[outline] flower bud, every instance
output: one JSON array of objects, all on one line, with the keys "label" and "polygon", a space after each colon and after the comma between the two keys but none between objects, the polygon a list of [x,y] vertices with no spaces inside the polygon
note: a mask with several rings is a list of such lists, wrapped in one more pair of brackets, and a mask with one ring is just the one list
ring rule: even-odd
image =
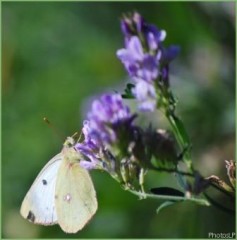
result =
[{"label": "flower bud", "polygon": [[153,164],[157,167],[159,166],[174,165],[176,166],[178,162],[178,159],[176,151],[176,146],[174,140],[171,136],[167,131],[160,129],[158,129],[154,132],[150,132],[149,134],[148,141],[150,150],[152,155],[155,159],[154,158]]},{"label": "flower bud", "polygon": [[135,181],[137,181],[139,176],[140,167],[134,162],[130,159],[124,159],[121,161],[120,168],[121,175],[125,184],[125,187],[132,188],[136,187],[134,185]]}]

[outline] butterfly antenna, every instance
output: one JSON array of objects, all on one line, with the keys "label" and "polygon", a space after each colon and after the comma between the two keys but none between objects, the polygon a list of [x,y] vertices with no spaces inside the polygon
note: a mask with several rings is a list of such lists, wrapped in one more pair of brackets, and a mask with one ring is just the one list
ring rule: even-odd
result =
[{"label": "butterfly antenna", "polygon": [[53,131],[55,135],[61,139],[63,138],[63,134],[57,129],[56,130],[55,126],[51,124],[51,122],[47,119],[49,118],[44,117],[43,120]]},{"label": "butterfly antenna", "polygon": [[80,142],[80,141],[82,137],[82,132],[81,130],[79,137],[77,141],[77,143]]},{"label": "butterfly antenna", "polygon": [[[79,143],[82,138],[82,131],[80,131],[80,133],[79,132],[76,132],[72,135],[72,138],[76,139],[77,138],[76,142]],[[78,138],[77,138],[78,137]]]}]

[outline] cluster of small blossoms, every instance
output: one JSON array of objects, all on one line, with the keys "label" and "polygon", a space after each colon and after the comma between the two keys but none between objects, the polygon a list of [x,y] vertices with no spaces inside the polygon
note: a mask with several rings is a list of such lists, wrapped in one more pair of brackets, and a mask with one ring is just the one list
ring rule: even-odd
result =
[{"label": "cluster of small blossoms", "polygon": [[[137,115],[131,113],[129,107],[124,104],[121,95],[117,94],[105,94],[99,99],[94,101],[91,109],[87,115],[87,120],[84,122],[82,131],[85,139],[74,147],[85,157],[80,162],[81,166],[87,169],[101,169],[106,171],[117,180],[126,184],[130,184],[135,179],[140,179],[140,172],[144,173],[146,169],[152,168],[151,159],[159,155],[160,161],[174,159],[176,154],[173,143],[164,132],[152,132],[148,129],[144,130],[134,124],[134,120]],[[125,37],[125,48],[118,50],[117,55],[121,60],[135,84],[132,93],[139,103],[139,108],[144,111],[153,111],[156,107],[158,98],[157,93],[158,81],[168,81],[168,63],[174,58],[177,53],[177,47],[172,47],[166,50],[161,44],[166,35],[165,31],[159,30],[153,25],[147,24],[141,16],[135,12],[134,14],[124,17],[121,22],[121,26]]]},{"label": "cluster of small blossoms", "polygon": [[129,182],[136,174],[135,168],[139,171],[140,167],[140,164],[137,157],[134,157],[134,153],[138,157],[139,151],[137,154],[137,144],[139,136],[139,128],[133,124],[136,115],[132,115],[127,105],[124,105],[121,95],[117,94],[107,94],[102,96],[99,100],[95,100],[92,105],[91,111],[87,115],[87,119],[84,123],[82,131],[84,135],[84,141],[76,144],[75,148],[85,156],[85,160],[80,161],[81,166],[87,169],[102,169],[106,171],[119,181],[122,182]]},{"label": "cluster of small blossoms", "polygon": [[164,48],[162,44],[166,36],[166,32],[164,30],[160,30],[154,25],[146,23],[142,16],[136,12],[132,14],[124,16],[121,21],[121,27],[125,40],[125,48],[118,50],[117,55],[124,65],[135,86],[132,90],[132,93],[139,103],[139,109],[142,111],[153,111],[157,108],[158,95],[157,93],[158,81],[165,81],[164,83],[167,87],[168,85],[169,65],[170,61],[174,59],[179,52],[179,48],[176,46],[171,46],[168,48]]}]

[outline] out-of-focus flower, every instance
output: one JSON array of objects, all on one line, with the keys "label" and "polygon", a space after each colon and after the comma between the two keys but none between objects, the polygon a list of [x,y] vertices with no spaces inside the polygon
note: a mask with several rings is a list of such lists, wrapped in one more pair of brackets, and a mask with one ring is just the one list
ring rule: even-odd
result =
[{"label": "out-of-focus flower", "polygon": [[175,143],[174,139],[170,133],[165,130],[161,129],[154,130],[150,129],[148,129],[146,135],[147,133],[147,139],[148,143],[147,144],[149,147],[150,151],[155,158],[155,161],[153,161],[153,165],[157,167],[161,166],[164,167],[164,166],[168,167],[173,168],[177,165],[179,160],[177,152],[177,147]]},{"label": "out-of-focus flower", "polygon": [[167,48],[163,48],[162,51],[162,58],[161,60],[163,65],[168,64],[178,55],[180,51],[180,47],[175,45],[172,45]]},{"label": "out-of-focus flower", "polygon": [[134,13],[124,15],[121,20],[121,29],[124,35],[125,39],[125,46],[127,42],[133,36],[139,36],[143,42],[145,39],[144,45],[144,47],[146,43],[150,48],[152,50],[153,50],[157,49],[160,43],[160,42],[164,41],[164,40],[166,36],[166,32],[163,30],[159,30],[156,26],[152,24],[148,24],[144,19],[138,12],[134,12]]},{"label": "out-of-focus flower", "polygon": [[[158,86],[157,81],[164,81],[164,86],[168,87],[169,64],[177,55],[179,51],[179,47],[173,45],[165,49],[162,43],[166,36],[166,32],[163,30],[159,30],[155,25],[147,23],[139,13],[135,12],[131,14],[124,15],[121,21],[121,28],[124,35],[125,48],[117,50],[117,56],[124,65],[129,75],[135,84],[135,88],[133,90],[134,97],[138,100],[138,106],[141,111],[154,111],[157,105],[158,97],[156,90]],[[144,90],[140,89],[143,85]]]}]

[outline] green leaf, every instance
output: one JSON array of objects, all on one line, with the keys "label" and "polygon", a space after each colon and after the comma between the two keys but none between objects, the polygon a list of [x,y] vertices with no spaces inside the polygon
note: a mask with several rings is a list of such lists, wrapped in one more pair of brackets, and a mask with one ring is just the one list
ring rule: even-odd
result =
[{"label": "green leaf", "polygon": [[180,135],[181,134],[184,144],[185,145],[187,146],[185,147],[189,147],[190,145],[190,140],[185,128],[182,121],[177,117],[178,116],[173,115],[173,120],[175,121],[176,125],[179,130]]},{"label": "green leaf", "polygon": [[157,208],[156,213],[159,214],[161,210],[167,207],[176,203],[178,202],[175,201],[166,201],[164,202]]},{"label": "green leaf", "polygon": [[129,83],[125,86],[128,87],[126,88],[130,90],[135,87],[135,85],[131,83]]},{"label": "green leaf", "polygon": [[133,85],[135,84],[128,83],[126,86],[126,87],[123,94],[122,95],[121,94],[122,98],[129,99],[133,99],[134,97],[133,93],[132,92],[132,88],[136,87]]}]

